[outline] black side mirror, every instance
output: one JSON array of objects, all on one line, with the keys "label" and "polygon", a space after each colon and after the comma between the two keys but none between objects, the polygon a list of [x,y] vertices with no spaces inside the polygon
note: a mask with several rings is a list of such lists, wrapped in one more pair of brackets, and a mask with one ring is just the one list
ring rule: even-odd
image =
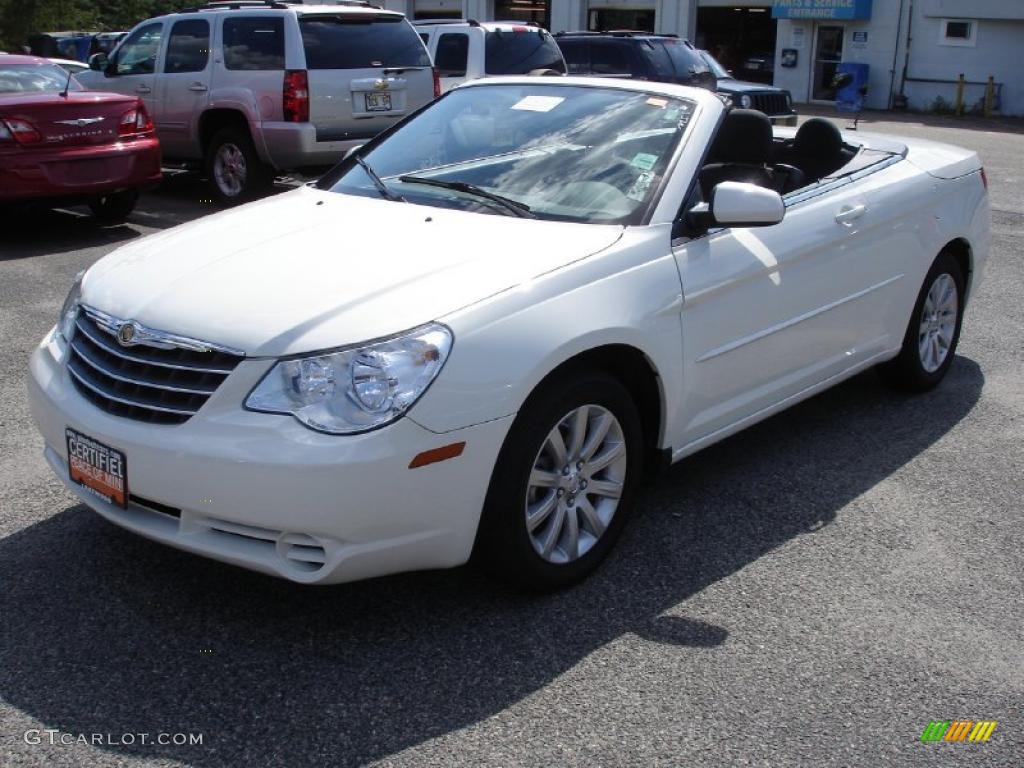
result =
[{"label": "black side mirror", "polygon": [[95,71],[105,71],[109,64],[108,55],[104,52],[99,52],[90,56],[88,61],[89,69]]}]

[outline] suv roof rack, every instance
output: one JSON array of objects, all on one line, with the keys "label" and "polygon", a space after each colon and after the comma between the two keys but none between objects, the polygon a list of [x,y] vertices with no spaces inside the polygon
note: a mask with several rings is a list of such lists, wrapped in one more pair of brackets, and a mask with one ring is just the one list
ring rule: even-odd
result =
[{"label": "suv roof rack", "polygon": [[[263,8],[268,9],[288,9],[307,4],[302,0],[211,0],[205,4],[183,8],[177,13],[190,13],[207,10],[230,10]],[[341,6],[350,6],[374,8],[381,8],[366,0],[327,0],[322,4]]]},{"label": "suv roof rack", "polygon": [[448,18],[438,18],[436,19],[419,19],[410,21],[413,26],[424,26],[466,24],[470,26],[477,27],[481,26],[477,20],[473,19],[466,19],[460,18],[456,19]]},{"label": "suv roof rack", "polygon": [[563,36],[601,36],[634,37],[679,38],[678,34],[672,33],[657,33],[640,30],[611,29],[609,30],[599,30],[561,31],[555,34],[556,37]]}]

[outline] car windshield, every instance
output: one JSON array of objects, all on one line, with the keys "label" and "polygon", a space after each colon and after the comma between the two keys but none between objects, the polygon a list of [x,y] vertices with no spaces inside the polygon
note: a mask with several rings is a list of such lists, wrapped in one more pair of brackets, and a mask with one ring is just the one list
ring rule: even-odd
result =
[{"label": "car windshield", "polygon": [[732,76],[711,54],[706,51],[700,51],[700,55],[707,64],[716,78],[723,79],[731,78]]},{"label": "car windshield", "polygon": [[567,70],[559,47],[545,30],[523,26],[510,30],[499,30],[486,33],[485,54],[485,72],[491,75],[507,75],[526,74],[534,70],[547,69],[563,73]]},{"label": "car windshield", "polygon": [[[57,65],[49,63],[20,63],[16,64],[0,65],[0,94],[29,93],[58,93],[63,91],[68,84],[69,73]],[[71,76],[69,90],[80,90],[81,86]]]},{"label": "car windshield", "polygon": [[[528,215],[544,219],[597,223],[639,224],[656,201],[676,148],[695,110],[693,101],[629,90],[582,86],[497,84],[465,87],[451,92],[359,154],[363,164],[350,157],[321,179],[320,186],[338,193],[399,199],[421,204],[508,215]],[[375,182],[368,166],[386,188]]]}]

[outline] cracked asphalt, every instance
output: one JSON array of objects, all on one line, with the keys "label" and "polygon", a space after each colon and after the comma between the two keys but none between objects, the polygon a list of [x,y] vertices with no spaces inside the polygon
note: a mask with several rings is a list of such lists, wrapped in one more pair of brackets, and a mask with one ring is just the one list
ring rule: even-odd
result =
[{"label": "cracked asphalt", "polygon": [[[1022,443],[1024,432],[1024,129],[1019,122],[868,114],[860,130],[928,137],[972,147],[982,155],[990,180],[994,239],[987,274],[968,311],[957,362],[941,388],[917,398],[893,393],[865,374],[676,465],[645,497],[609,562],[584,584],[540,599],[510,592],[467,569],[406,575],[332,588],[303,588],[180,553],[123,532],[84,508],[51,476],[29,417],[25,388],[27,355],[53,323],[73,275],[125,241],[201,216],[211,209],[198,180],[178,175],[147,196],[126,226],[101,229],[69,210],[0,220],[0,742],[0,766],[453,766],[1018,766],[1024,763],[1024,549]],[[985,744],[920,742],[925,726],[938,719],[998,720]],[[161,734],[200,734],[202,744],[154,744]]]}]

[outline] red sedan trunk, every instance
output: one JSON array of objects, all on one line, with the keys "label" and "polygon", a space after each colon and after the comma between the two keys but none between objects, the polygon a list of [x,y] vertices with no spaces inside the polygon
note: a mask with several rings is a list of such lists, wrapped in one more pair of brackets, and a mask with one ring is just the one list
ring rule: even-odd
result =
[{"label": "red sedan trunk", "polygon": [[144,188],[158,182],[161,176],[159,146],[152,123],[139,99],[122,95],[82,91],[72,80],[72,89],[66,90],[52,78],[68,76],[54,74],[49,63],[33,57],[0,55],[0,203],[28,200],[81,201],[100,200],[110,195]]}]

